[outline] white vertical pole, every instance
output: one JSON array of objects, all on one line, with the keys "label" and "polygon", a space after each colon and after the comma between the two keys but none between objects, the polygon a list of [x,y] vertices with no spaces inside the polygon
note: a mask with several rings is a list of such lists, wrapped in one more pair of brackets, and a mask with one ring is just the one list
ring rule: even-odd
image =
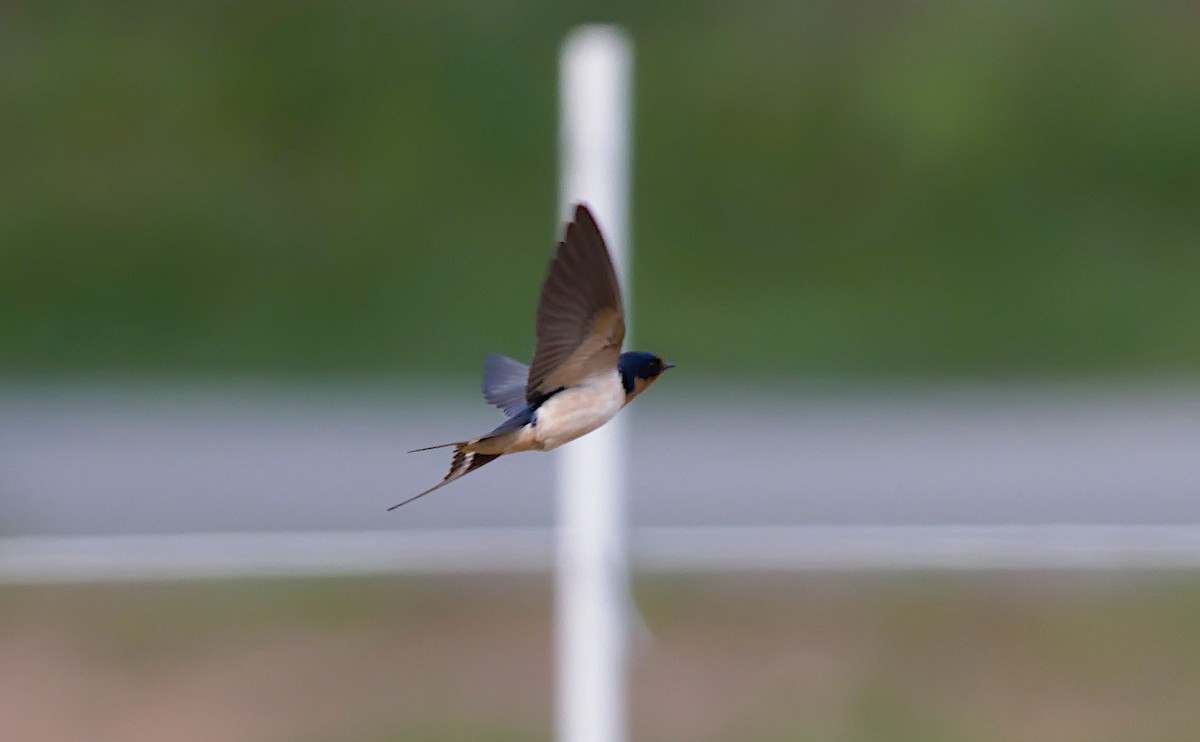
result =
[{"label": "white vertical pole", "polygon": [[[623,419],[619,416],[600,429],[564,447],[558,455],[559,512],[556,601],[557,631],[557,725],[559,742],[624,742],[627,735],[627,563],[625,533],[626,452]],[[631,291],[628,266],[628,209],[631,46],[623,32],[613,26],[585,26],[572,31],[562,47],[560,65],[560,212],[567,217],[574,201],[588,202],[604,234],[622,283],[628,328]]]}]

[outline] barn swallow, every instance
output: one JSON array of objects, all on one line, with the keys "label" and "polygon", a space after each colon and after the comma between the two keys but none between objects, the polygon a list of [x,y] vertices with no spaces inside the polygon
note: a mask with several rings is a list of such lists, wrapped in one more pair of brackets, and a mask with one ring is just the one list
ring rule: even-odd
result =
[{"label": "barn swallow", "polygon": [[603,426],[673,365],[651,352],[621,352],[625,333],[624,312],[619,282],[601,232],[587,206],[579,203],[553,258],[541,291],[536,320],[536,345],[530,366],[494,353],[486,358],[482,386],[484,399],[504,412],[508,418],[491,432],[477,438],[418,449],[412,452],[454,447],[451,469],[440,483],[392,507],[396,509],[454,481],[504,455],[528,451],[549,451]]}]

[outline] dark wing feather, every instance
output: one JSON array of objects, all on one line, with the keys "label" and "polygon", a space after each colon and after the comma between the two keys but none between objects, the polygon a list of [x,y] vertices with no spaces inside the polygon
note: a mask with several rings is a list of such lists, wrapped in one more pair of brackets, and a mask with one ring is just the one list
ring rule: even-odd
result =
[{"label": "dark wing feather", "polygon": [[524,393],[530,408],[535,408],[548,396],[559,389],[575,385],[591,375],[616,368],[625,332],[621,293],[616,273],[598,226],[586,206],[581,204],[576,207],[574,219],[567,227],[564,240],[559,244],[543,285],[537,313],[537,343]]},{"label": "dark wing feather", "polygon": [[525,391],[530,369],[524,364],[510,358],[497,354],[489,354],[486,359],[482,385],[482,391],[486,401],[504,411],[506,415],[513,416],[526,406]]}]

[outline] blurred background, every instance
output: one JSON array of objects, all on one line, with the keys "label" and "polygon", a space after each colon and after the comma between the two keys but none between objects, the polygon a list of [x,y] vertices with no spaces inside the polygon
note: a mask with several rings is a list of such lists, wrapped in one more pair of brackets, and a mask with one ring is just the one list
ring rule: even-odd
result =
[{"label": "blurred background", "polygon": [[[0,738],[28,740],[546,740],[554,731],[548,530],[554,519],[552,458],[516,457],[391,515],[383,508],[441,479],[444,456],[402,452],[488,429],[499,421],[476,391],[485,353],[529,357],[537,292],[557,234],[557,57],[563,34],[582,21],[619,22],[634,42],[633,341],[680,366],[631,410],[635,592],[644,627],[633,653],[633,740],[1102,740],[1187,738],[1200,722],[1200,573],[1177,569],[1066,570],[1035,555],[1054,548],[1058,524],[1183,528],[1200,523],[1200,136],[1200,14],[1189,2],[903,2],[616,3],[599,13],[585,3],[372,2],[10,2],[0,10],[0,500]],[[1024,570],[976,571],[830,569],[819,552],[796,556],[795,534],[832,532],[844,544],[879,526],[914,535],[893,555],[958,525],[1044,527]],[[154,537],[199,533],[215,561],[255,536],[317,533],[334,538],[288,544],[397,544],[355,576],[117,581],[171,559]],[[647,537],[686,528],[713,535],[665,552]],[[478,528],[514,537],[455,562]],[[452,540],[405,558],[402,546],[440,533]],[[758,547],[754,570],[730,573],[746,542]],[[97,557],[116,543],[135,544],[116,566]],[[338,550],[296,556],[337,565]]]}]

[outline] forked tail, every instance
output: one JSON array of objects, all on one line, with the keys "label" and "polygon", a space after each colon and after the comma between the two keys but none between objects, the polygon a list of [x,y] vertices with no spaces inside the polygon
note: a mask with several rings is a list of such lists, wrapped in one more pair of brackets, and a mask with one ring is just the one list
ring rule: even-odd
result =
[{"label": "forked tail", "polygon": [[475,441],[444,444],[418,449],[409,452],[424,451],[453,446],[455,450],[450,471],[441,482],[430,488],[387,509],[391,511],[416,500],[479,468],[502,455],[500,454],[484,454],[466,450]]}]

